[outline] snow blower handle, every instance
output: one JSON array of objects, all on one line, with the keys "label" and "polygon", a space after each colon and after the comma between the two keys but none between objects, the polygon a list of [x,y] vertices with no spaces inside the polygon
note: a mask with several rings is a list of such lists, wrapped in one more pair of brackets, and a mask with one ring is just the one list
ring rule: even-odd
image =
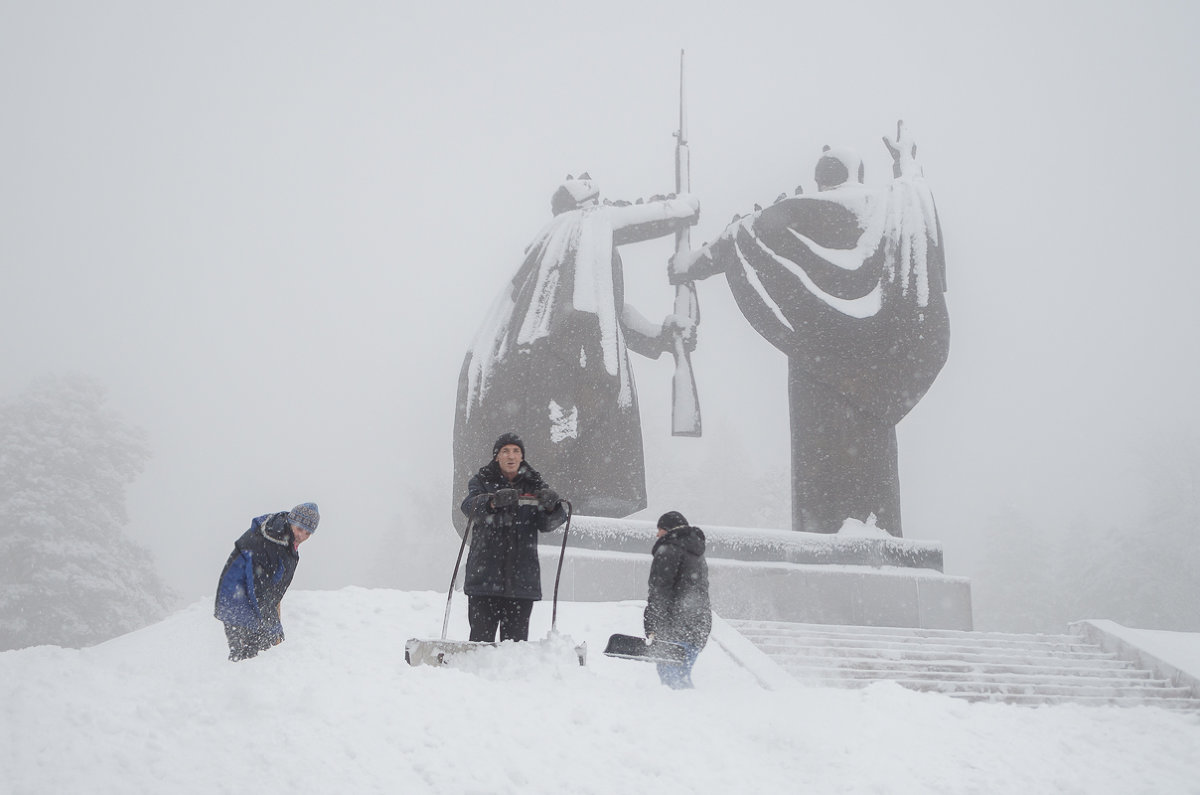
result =
[{"label": "snow blower handle", "polygon": [[[441,640],[446,641],[451,610],[451,605],[454,588],[465,548],[474,525],[475,521],[472,517],[464,531],[448,591],[441,636]],[[526,505],[531,506],[539,506],[539,498],[535,495],[520,495],[517,502],[518,506]]]},{"label": "snow blower handle", "polygon": [[469,520],[463,535],[448,591],[441,636],[441,640],[446,640],[451,608],[451,603],[454,587],[464,551],[469,537],[473,529],[474,523],[474,518]]},{"label": "snow blower handle", "polygon": [[572,504],[567,499],[562,499],[561,504],[566,506],[567,514],[560,554],[556,575],[553,596],[551,635],[556,633],[557,605],[559,588],[563,564],[573,509]]},{"label": "snow blower handle", "polygon": [[494,510],[501,510],[505,508],[528,506],[536,507],[540,504],[537,494],[520,494],[510,487],[493,493],[490,498],[490,507]]}]

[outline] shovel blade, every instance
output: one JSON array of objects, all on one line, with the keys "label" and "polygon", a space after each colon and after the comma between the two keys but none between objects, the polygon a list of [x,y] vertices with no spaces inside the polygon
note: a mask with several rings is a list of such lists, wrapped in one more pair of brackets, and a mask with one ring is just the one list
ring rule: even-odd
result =
[{"label": "shovel blade", "polygon": [[680,664],[687,661],[687,651],[683,645],[658,639],[648,644],[645,638],[614,633],[609,639],[604,654],[611,657],[657,663]]},{"label": "shovel blade", "polygon": [[484,647],[495,647],[496,643],[413,638],[405,642],[405,660],[410,666],[427,665],[441,666],[446,665],[453,656],[472,652]]},{"label": "shovel blade", "polygon": [[[422,639],[413,638],[405,642],[405,660],[410,666],[427,665],[440,666],[449,664],[454,656],[468,654],[483,648],[499,646],[494,642],[482,642]],[[565,642],[571,644],[576,658],[580,666],[586,666],[587,643],[573,644],[568,637]],[[549,643],[550,639],[543,641],[531,641],[531,643]]]}]

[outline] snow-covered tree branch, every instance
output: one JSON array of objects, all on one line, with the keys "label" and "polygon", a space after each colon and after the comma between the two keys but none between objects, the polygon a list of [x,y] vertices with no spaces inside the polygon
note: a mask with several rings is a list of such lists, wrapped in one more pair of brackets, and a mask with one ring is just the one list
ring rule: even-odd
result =
[{"label": "snow-covered tree branch", "polygon": [[23,393],[0,403],[0,534],[0,650],[36,645],[86,646],[142,626],[162,616],[170,594],[156,575],[150,555],[122,532],[126,524],[125,491],[142,470],[148,455],[144,434],[106,408],[104,388],[90,378],[75,376],[42,378]]}]

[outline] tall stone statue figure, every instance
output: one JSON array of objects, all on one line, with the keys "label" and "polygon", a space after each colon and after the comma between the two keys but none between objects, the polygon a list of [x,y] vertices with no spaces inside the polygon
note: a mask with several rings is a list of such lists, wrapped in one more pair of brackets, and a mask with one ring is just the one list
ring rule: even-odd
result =
[{"label": "tall stone statue figure", "polygon": [[[685,317],[672,314],[656,325],[624,302],[623,273],[618,246],[668,235],[697,222],[699,204],[689,196],[652,200],[643,204],[601,203],[595,183],[586,175],[564,181],[550,199],[554,216],[526,249],[525,260],[492,305],[466,355],[460,375],[454,432],[455,490],[460,490],[474,472],[478,456],[501,432],[516,431],[536,454],[535,466],[548,476],[577,513],[611,517],[623,517],[646,507],[645,471],[637,396],[627,348],[653,359],[672,348],[675,332],[683,333],[690,346],[694,346],[694,323]],[[456,501],[451,511],[457,526],[463,521]]]},{"label": "tall stone statue figure", "polygon": [[837,532],[847,517],[865,521],[874,513],[878,526],[899,537],[902,533],[895,426],[925,394],[948,357],[949,336],[943,242],[933,197],[915,158],[916,147],[901,122],[895,139],[883,138],[894,159],[894,182],[882,189],[865,188],[862,161],[851,151],[827,148],[816,167],[817,195],[788,197],[735,221],[711,244],[673,259],[668,272],[673,284],[725,273],[739,307],[759,333],[787,356],[792,450],[792,529],[825,533]]}]

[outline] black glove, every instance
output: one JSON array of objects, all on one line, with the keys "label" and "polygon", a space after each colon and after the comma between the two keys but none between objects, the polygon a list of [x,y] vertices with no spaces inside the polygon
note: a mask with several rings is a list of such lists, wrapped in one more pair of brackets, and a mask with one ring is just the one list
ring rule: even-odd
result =
[{"label": "black glove", "polygon": [[546,512],[552,512],[560,505],[560,498],[554,490],[549,488],[543,488],[537,494],[540,508]]},{"label": "black glove", "polygon": [[509,488],[499,490],[492,495],[491,502],[493,508],[501,508],[516,505],[518,501],[518,494],[517,489]]}]

